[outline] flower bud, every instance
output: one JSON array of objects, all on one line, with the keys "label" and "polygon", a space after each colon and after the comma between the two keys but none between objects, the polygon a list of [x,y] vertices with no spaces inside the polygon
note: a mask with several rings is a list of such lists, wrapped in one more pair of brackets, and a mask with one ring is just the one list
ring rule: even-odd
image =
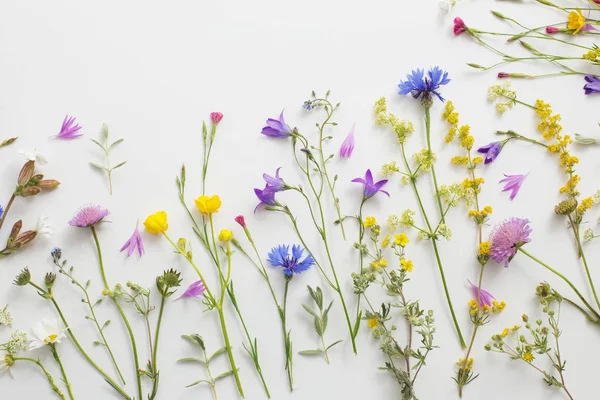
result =
[{"label": "flower bud", "polygon": [[56,274],[54,273],[47,273],[45,276],[45,284],[48,289],[50,289],[53,285],[56,279]]},{"label": "flower bud", "polygon": [[26,188],[21,190],[19,194],[20,196],[25,197],[29,197],[34,196],[40,193],[41,191],[42,190],[38,187],[28,187]]},{"label": "flower bud", "polygon": [[244,228],[246,227],[246,225],[245,220],[243,215],[237,215],[239,216],[235,217],[235,221],[241,226]]},{"label": "flower bud", "polygon": [[554,210],[556,214],[563,215],[568,215],[572,213],[577,207],[578,203],[576,199],[574,198],[569,198],[567,199],[562,201],[557,205],[555,206]]},{"label": "flower bud", "polygon": [[35,171],[35,161],[31,160],[26,162],[22,168],[18,177],[17,183],[19,186],[23,186],[27,184],[33,176]]},{"label": "flower bud", "polygon": [[38,187],[43,190],[53,189],[60,185],[60,182],[56,180],[42,180],[38,182],[37,181],[36,187]]},{"label": "flower bud", "polygon": [[18,220],[13,226],[7,243],[12,243],[15,239],[19,233],[22,227],[22,220]]},{"label": "flower bud", "polygon": [[220,112],[213,112],[209,114],[214,125],[216,125],[222,120],[223,116],[224,115]]},{"label": "flower bud", "polygon": [[26,267],[17,275],[13,283],[18,286],[24,286],[28,284],[31,280],[31,275],[29,269]]},{"label": "flower bud", "polygon": [[548,297],[551,293],[551,289],[550,285],[546,282],[542,282],[541,284],[536,287],[536,295],[543,298]]},{"label": "flower bud", "polygon": [[61,259],[62,255],[62,250],[59,248],[53,248],[51,252],[51,256],[52,256],[55,262],[57,262]]},{"label": "flower bud", "polygon": [[10,250],[15,250],[20,248],[26,245],[32,241],[34,240],[37,235],[37,231],[29,230],[18,235],[15,240],[6,247]]}]

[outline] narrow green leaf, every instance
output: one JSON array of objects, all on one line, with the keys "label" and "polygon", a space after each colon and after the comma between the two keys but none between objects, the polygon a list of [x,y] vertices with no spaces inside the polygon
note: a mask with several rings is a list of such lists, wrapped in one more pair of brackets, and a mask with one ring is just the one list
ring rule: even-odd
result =
[{"label": "narrow green leaf", "polygon": [[104,151],[106,151],[105,147],[100,143],[94,139],[90,139],[91,141],[97,145]]},{"label": "narrow green leaf", "polygon": [[197,385],[201,383],[209,383],[207,384],[212,385],[212,382],[211,382],[207,380],[201,380],[194,382],[191,384],[186,386],[186,388],[189,388]]},{"label": "narrow green leaf", "polygon": [[315,319],[314,317],[314,326],[316,331],[319,336],[323,336],[324,332],[322,323],[320,319],[321,318],[316,317]]},{"label": "narrow green leaf", "polygon": [[123,161],[125,162],[122,162],[111,168],[110,171],[112,171],[126,164],[127,162],[128,161]]},{"label": "narrow green leaf", "polygon": [[312,309],[307,306],[303,304],[302,303],[302,307],[310,314],[316,318],[320,317],[312,310]]},{"label": "narrow green leaf", "polygon": [[109,146],[108,150],[109,150],[116,146],[125,140],[122,138],[120,139],[119,139],[114,142]]},{"label": "narrow green leaf", "polygon": [[211,361],[218,356],[226,352],[228,348],[224,347],[219,349],[209,358],[209,362]]},{"label": "narrow green leaf", "polygon": [[326,350],[328,350],[338,344],[344,341],[342,340],[338,340],[327,347]]},{"label": "narrow green leaf", "polygon": [[94,166],[94,167],[105,171],[108,172],[108,169],[105,167],[100,165],[93,162],[90,162],[90,165]]},{"label": "narrow green leaf", "polygon": [[203,360],[198,358],[192,357],[184,357],[186,358],[181,358],[177,361],[182,362],[196,362],[206,366],[206,362]]},{"label": "narrow green leaf", "polygon": [[219,380],[224,378],[233,374],[233,370],[230,370],[217,376],[214,379],[215,382]]},{"label": "narrow green leaf", "polygon": [[314,349],[316,350],[303,350],[298,352],[298,354],[305,355],[319,355],[323,354],[323,350],[319,349]]}]

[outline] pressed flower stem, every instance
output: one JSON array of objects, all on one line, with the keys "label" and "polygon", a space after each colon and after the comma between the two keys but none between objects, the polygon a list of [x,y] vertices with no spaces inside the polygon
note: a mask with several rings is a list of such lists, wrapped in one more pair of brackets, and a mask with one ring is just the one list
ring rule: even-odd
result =
[{"label": "pressed flower stem", "polygon": [[[366,200],[363,196],[359,210],[358,218],[359,230],[359,274],[363,271],[364,260],[364,256],[362,252],[362,246],[364,237],[365,229],[363,222],[363,212],[362,214],[364,203],[365,205]],[[360,310],[360,304],[361,296],[359,293],[357,296],[356,316],[356,320],[359,320],[361,315]]]},{"label": "pressed flower stem", "polygon": [[162,319],[166,300],[166,296],[162,296],[161,301],[155,334],[154,345],[152,353],[152,368],[154,376],[153,383],[153,388],[148,400],[153,400],[156,396],[158,392],[159,378],[159,374],[157,366],[157,357],[158,351],[159,337]]},{"label": "pressed flower stem", "polygon": [[[448,289],[443,268],[436,241],[432,236],[431,241],[435,255],[447,302],[459,340],[462,349],[467,348],[457,320]],[[409,179],[417,200],[420,209],[424,219],[430,232],[433,232],[431,224],[428,218],[423,204],[416,184],[416,179],[409,166],[405,151],[404,143],[401,145],[403,160],[405,166],[411,177]]]},{"label": "pressed flower stem", "polygon": [[42,371],[45,375],[52,389],[57,395],[57,396],[63,400],[67,400],[60,389],[56,384],[53,378],[49,372],[48,372],[40,361],[35,359],[23,357],[16,357],[12,359],[15,361],[27,361],[36,364]]},{"label": "pressed flower stem", "polygon": [[568,218],[576,240],[579,254],[583,262],[589,284],[593,294],[595,300],[599,310],[600,310],[600,301],[598,297],[594,283],[591,275],[585,255],[583,249],[578,230],[575,225],[573,220],[569,214]]},{"label": "pressed flower stem", "polygon": [[[431,144],[431,126],[430,107],[424,107],[425,111],[425,118],[426,134],[427,146],[430,157],[433,154]],[[441,222],[445,223],[444,213],[440,196],[439,191],[438,184],[435,171],[435,167],[432,162],[431,173],[434,184],[434,188],[436,193],[436,197],[441,217]]]},{"label": "pressed flower stem", "polygon": [[518,250],[519,251],[527,256],[559,277],[568,284],[571,288],[577,295],[584,304],[596,317],[600,319],[600,314],[587,302],[583,296],[576,287],[572,284],[570,280],[560,273],[554,269],[537,258],[526,251],[521,247],[519,247]]},{"label": "pressed flower stem", "polygon": [[14,192],[11,196],[11,197],[8,202],[0,220],[0,229],[1,229],[3,225],[7,215],[13,203],[16,198],[16,194]]},{"label": "pressed flower stem", "polygon": [[50,343],[49,346],[51,352],[60,369],[63,380],[67,388],[68,393],[71,400],[74,400],[75,398],[72,392],[72,388],[65,371],[64,367],[57,351],[55,343]]},{"label": "pressed flower stem", "polygon": [[[79,351],[90,364],[93,368],[97,370],[114,389],[119,392],[124,399],[129,400],[133,400],[105,371],[97,365],[85,351],[73,333],[71,328],[65,330]],[[49,296],[44,298],[49,298],[52,303],[65,327],[70,327],[60,307],[51,293],[43,289],[39,286],[32,282],[28,283],[38,290],[39,294]]]},{"label": "pressed flower stem", "polygon": [[207,297],[213,306],[218,312],[221,329],[229,360],[236,383],[238,391],[241,397],[244,398],[244,393],[239,374],[232,351],[231,343],[230,342],[225,319],[222,303],[224,296],[225,287],[221,288],[223,292],[218,303],[210,290],[200,270],[191,258],[173,242],[166,232],[163,232],[163,234],[173,247],[177,251],[183,256],[194,269],[205,287]]},{"label": "pressed flower stem", "polygon": [[[110,296],[110,297],[117,308],[122,319],[127,329],[131,344],[134,359],[135,371],[139,399],[143,399],[143,391],[141,379],[138,352],[134,334],[127,317],[118,301],[114,296]],[[90,228],[92,232],[96,247],[101,275],[104,283],[105,289],[107,292],[111,292],[111,290],[106,277],[102,253],[98,236],[95,228],[92,224]]]},{"label": "pressed flower stem", "polygon": [[[529,138],[525,136],[519,134],[511,130],[508,131],[496,131],[497,136],[498,135],[504,135],[509,136],[509,139],[513,138],[519,140],[525,141],[530,143],[539,145],[545,148],[549,147],[545,144],[534,139]],[[536,110],[537,110],[537,108],[529,105],[529,104],[518,101],[514,100],[519,103],[527,106]]]},{"label": "pressed flower stem", "polygon": [[293,375],[292,366],[293,362],[292,355],[292,349],[290,348],[291,342],[287,328],[287,305],[288,291],[289,283],[291,279],[286,277],[283,306],[282,319],[283,332],[285,337],[286,363],[286,369],[288,377],[290,391],[293,391]]}]

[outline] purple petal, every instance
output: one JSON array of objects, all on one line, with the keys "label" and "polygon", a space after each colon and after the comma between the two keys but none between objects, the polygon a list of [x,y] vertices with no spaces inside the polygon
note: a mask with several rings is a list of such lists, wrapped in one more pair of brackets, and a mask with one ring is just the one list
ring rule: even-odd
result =
[{"label": "purple petal", "polygon": [[365,184],[366,184],[365,180],[361,178],[356,178],[352,180],[351,181],[351,182],[360,183],[364,185]]},{"label": "purple petal", "polygon": [[373,179],[372,174],[370,170],[371,169],[367,169],[365,176],[365,186],[367,186],[371,187],[373,184]]},{"label": "purple petal", "polygon": [[354,124],[351,130],[344,141],[343,142],[340,148],[340,153],[339,153],[341,158],[350,158],[354,149],[355,143],[354,132],[355,126]]}]

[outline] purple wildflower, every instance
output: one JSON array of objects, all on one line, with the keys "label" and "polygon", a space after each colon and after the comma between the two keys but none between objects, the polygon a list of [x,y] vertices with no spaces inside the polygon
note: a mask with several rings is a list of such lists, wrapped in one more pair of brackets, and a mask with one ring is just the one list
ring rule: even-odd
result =
[{"label": "purple wildflower", "polygon": [[292,130],[285,122],[283,114],[283,110],[280,115],[279,119],[275,119],[271,118],[267,119],[266,126],[262,128],[261,134],[272,137],[286,137],[291,136]]},{"label": "purple wildflower", "polygon": [[141,236],[139,231],[138,224],[136,227],[133,233],[129,239],[125,243],[120,250],[120,252],[125,251],[123,250],[128,249],[127,257],[131,256],[137,247],[140,258],[144,253],[144,248]]},{"label": "purple wildflower", "polygon": [[304,249],[298,245],[292,245],[292,255],[289,254],[289,245],[280,245],[273,248],[268,255],[268,260],[273,267],[283,267],[283,271],[287,278],[290,279],[296,274],[302,273],[312,266],[315,262],[311,254],[308,254],[301,262],[300,259],[303,255]]},{"label": "purple wildflower", "polygon": [[583,89],[584,89],[586,95],[587,95],[600,92],[600,79],[597,77],[593,75],[586,75],[584,79],[589,82],[584,85]]},{"label": "purple wildflower", "polygon": [[512,191],[509,197],[512,201],[518,193],[523,182],[528,174],[520,174],[510,175],[504,174],[505,178],[501,179],[498,183],[506,183],[502,191]]},{"label": "purple wildflower", "polygon": [[478,286],[473,284],[472,282],[468,280],[468,282],[470,285],[474,295],[475,299],[479,304],[480,308],[486,306],[491,307],[492,305],[492,300],[495,300],[495,298],[491,293],[479,288]]},{"label": "purple wildflower", "polygon": [[385,194],[389,197],[390,196],[388,192],[380,189],[389,181],[384,179],[374,183],[372,174],[369,168],[365,173],[365,178],[355,178],[350,182],[361,183],[364,185],[364,199],[367,199],[375,195],[376,193],[381,192]]},{"label": "purple wildflower", "polygon": [[484,164],[488,164],[494,161],[499,155],[502,149],[505,142],[502,141],[498,142],[493,142],[481,147],[477,150],[479,153],[486,154]]},{"label": "purple wildflower", "polygon": [[254,212],[262,205],[275,205],[278,203],[275,199],[275,195],[276,191],[268,185],[262,190],[255,188],[254,191],[260,202],[255,208]]},{"label": "purple wildflower", "polygon": [[526,243],[530,242],[529,234],[533,231],[529,225],[530,220],[522,218],[515,218],[513,217],[498,224],[494,229],[490,238],[491,245],[490,250],[490,258],[499,263],[503,263],[506,268],[515,255],[519,247]]},{"label": "purple wildflower", "polygon": [[276,171],[275,177],[271,176],[267,174],[263,174],[263,177],[267,185],[267,187],[271,188],[274,192],[277,192],[285,190],[287,186],[282,178],[280,178],[279,172],[281,168],[280,166]]},{"label": "purple wildflower", "polygon": [[206,289],[204,285],[201,280],[197,280],[199,281],[194,282],[185,290],[183,294],[176,299],[177,300],[183,298],[197,297],[202,296]]},{"label": "purple wildflower", "polygon": [[75,117],[70,116],[66,115],[63,121],[61,129],[59,133],[54,137],[61,139],[74,139],[84,135],[76,133],[83,128],[75,123]]},{"label": "purple wildflower", "polygon": [[355,125],[353,125],[352,128],[343,142],[340,149],[340,153],[339,154],[341,158],[350,158],[353,152],[355,144],[355,139],[354,135]]},{"label": "purple wildflower", "polygon": [[406,81],[401,81],[398,86],[400,90],[398,94],[402,95],[411,94],[416,100],[422,95],[425,100],[431,100],[431,93],[435,94],[442,102],[445,101],[438,91],[441,86],[449,83],[448,72],[443,70],[437,66],[435,66],[428,71],[427,76],[425,76],[423,69],[417,69],[408,74]]},{"label": "purple wildflower", "polygon": [[90,205],[81,208],[77,213],[68,223],[69,225],[79,227],[90,227],[103,220],[106,216],[110,214],[109,210],[105,208],[98,205]]}]

